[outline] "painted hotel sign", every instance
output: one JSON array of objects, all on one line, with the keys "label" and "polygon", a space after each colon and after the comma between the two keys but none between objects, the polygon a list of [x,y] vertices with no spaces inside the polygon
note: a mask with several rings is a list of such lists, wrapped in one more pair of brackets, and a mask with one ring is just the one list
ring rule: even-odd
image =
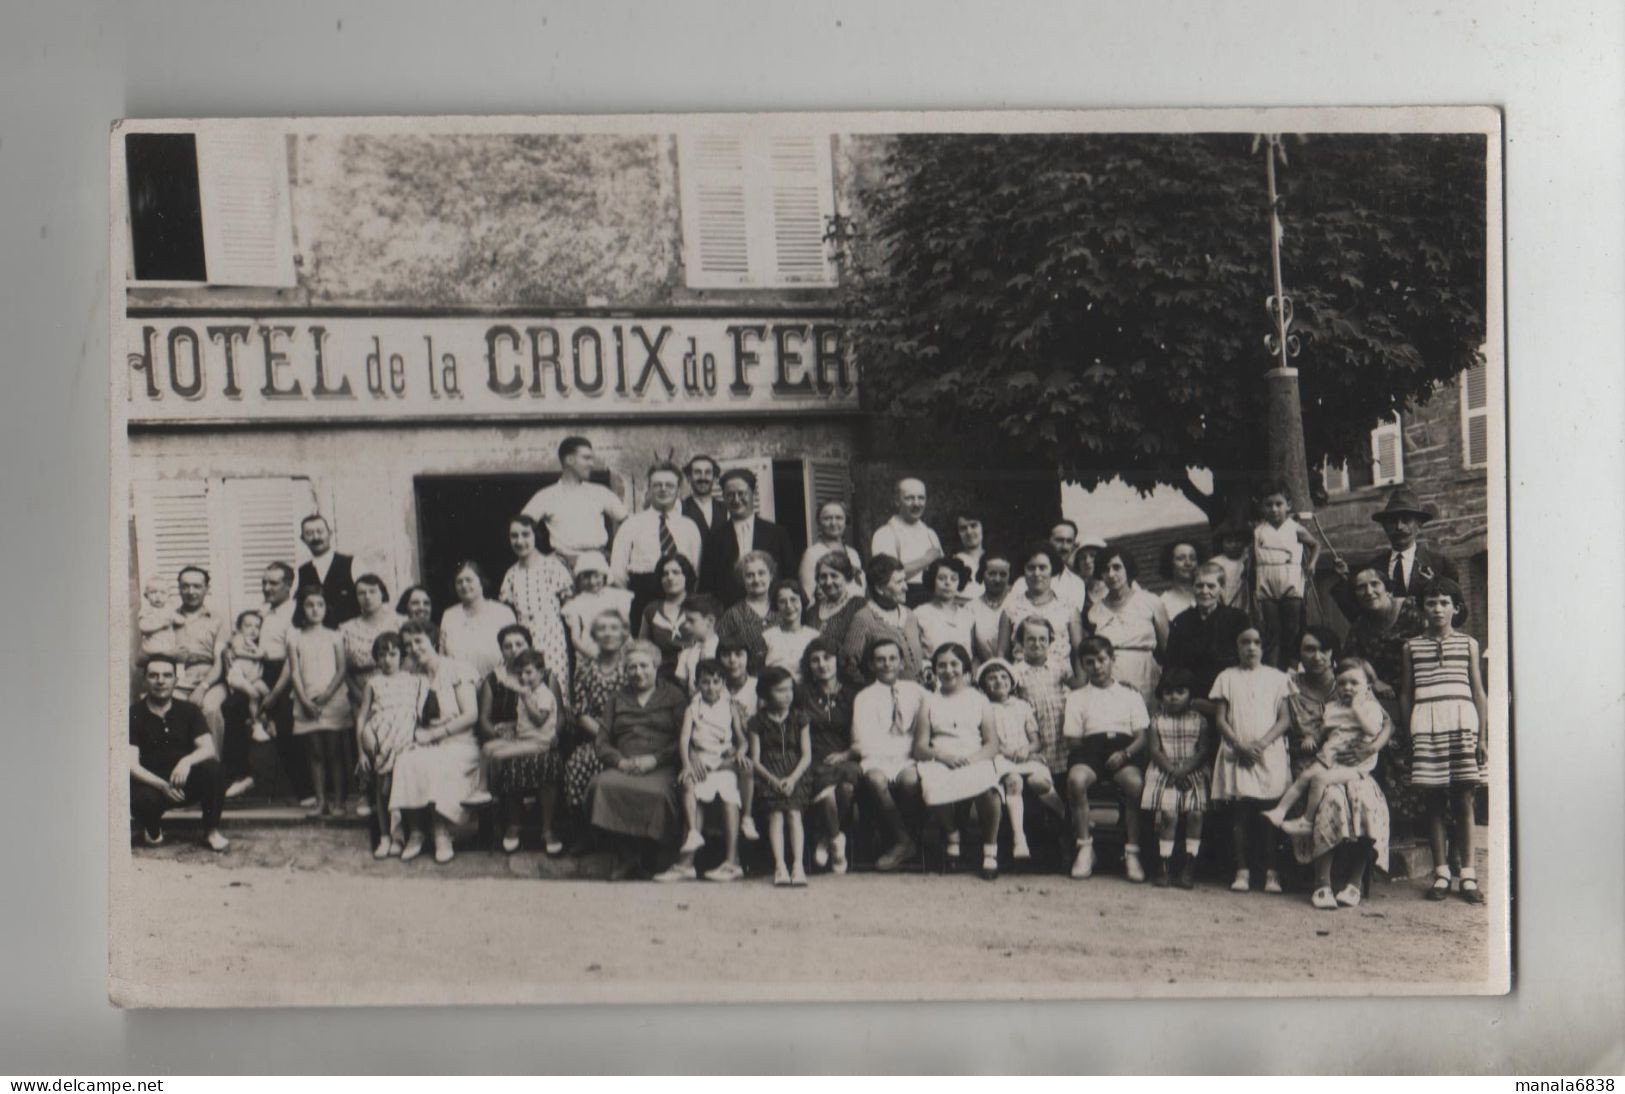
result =
[{"label": "painted hotel sign", "polygon": [[200,317],[167,315],[162,318],[133,318],[123,325],[129,419],[138,423],[231,421],[570,416],[575,417],[737,412],[769,414],[858,410],[856,374],[841,328],[832,322],[741,318],[535,318]]}]

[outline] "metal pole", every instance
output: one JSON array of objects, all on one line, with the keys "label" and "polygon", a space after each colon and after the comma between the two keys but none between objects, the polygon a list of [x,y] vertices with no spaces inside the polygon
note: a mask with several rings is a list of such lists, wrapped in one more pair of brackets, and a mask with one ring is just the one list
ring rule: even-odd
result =
[{"label": "metal pole", "polygon": [[1270,134],[1264,142],[1270,225],[1270,251],[1273,293],[1266,302],[1275,327],[1265,340],[1277,363],[1266,375],[1266,433],[1270,476],[1286,484],[1294,509],[1303,517],[1312,516],[1297,369],[1290,362],[1300,349],[1297,336],[1290,333],[1293,306],[1284,290],[1280,250],[1282,234],[1276,178],[1275,159],[1281,152],[1280,135]]}]

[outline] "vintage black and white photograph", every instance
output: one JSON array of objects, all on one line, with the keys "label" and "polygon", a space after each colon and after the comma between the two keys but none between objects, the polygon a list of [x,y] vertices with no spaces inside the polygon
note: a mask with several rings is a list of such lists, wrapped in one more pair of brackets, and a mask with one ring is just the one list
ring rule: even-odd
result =
[{"label": "vintage black and white photograph", "polygon": [[1496,994],[1510,988],[1511,815],[1500,114],[1485,108],[1208,111],[129,120],[111,132],[112,558],[110,996],[121,1006]]}]

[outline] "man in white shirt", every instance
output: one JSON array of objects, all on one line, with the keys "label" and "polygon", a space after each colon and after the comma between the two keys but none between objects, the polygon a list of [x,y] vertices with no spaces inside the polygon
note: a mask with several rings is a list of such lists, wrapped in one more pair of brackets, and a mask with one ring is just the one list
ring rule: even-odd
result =
[{"label": "man in white shirt", "polygon": [[898,482],[896,488],[896,510],[893,516],[873,534],[871,542],[871,555],[885,554],[902,561],[908,580],[907,606],[913,608],[930,599],[930,591],[924,587],[923,575],[926,568],[943,553],[938,535],[922,520],[927,501],[926,485],[918,478],[905,478]]},{"label": "man in white shirt", "polygon": [[918,799],[918,774],[913,759],[914,728],[926,699],[926,691],[916,682],[901,679],[902,650],[894,640],[885,637],[874,642],[868,652],[869,667],[876,680],[853,699],[852,740],[865,780],[879,805],[886,826],[893,838],[892,846],[876,863],[877,871],[895,871],[915,854],[917,847],[903,819],[894,794]]},{"label": "man in white shirt", "polygon": [[[1063,570],[1052,578],[1052,591],[1071,608],[1085,614],[1090,604],[1088,585],[1071,567],[1078,547],[1079,530],[1076,523],[1064,518],[1051,527],[1048,542],[1063,560]],[[1010,590],[1012,596],[1025,596],[1027,588],[1025,577],[1016,579]],[[1091,540],[1091,545],[1099,541]]]},{"label": "man in white shirt", "polygon": [[722,507],[713,493],[721,470],[717,461],[708,455],[697,455],[690,459],[685,470],[689,484],[690,496],[682,502],[682,513],[698,525],[702,536],[708,536],[722,514]]},{"label": "man in white shirt", "polygon": [[595,454],[590,441],[581,436],[569,436],[562,441],[558,450],[561,474],[557,482],[537,492],[521,511],[546,528],[552,548],[571,566],[580,554],[590,551],[607,552],[614,529],[628,516],[626,507],[613,491],[590,480],[595,464]]},{"label": "man in white shirt", "polygon": [[631,611],[634,630],[640,625],[644,607],[663,596],[656,564],[670,552],[685,558],[695,573],[687,592],[694,593],[701,553],[701,532],[695,522],[677,511],[681,473],[675,464],[663,461],[650,467],[646,479],[649,507],[629,517],[617,530],[610,559],[611,580],[634,593]]}]

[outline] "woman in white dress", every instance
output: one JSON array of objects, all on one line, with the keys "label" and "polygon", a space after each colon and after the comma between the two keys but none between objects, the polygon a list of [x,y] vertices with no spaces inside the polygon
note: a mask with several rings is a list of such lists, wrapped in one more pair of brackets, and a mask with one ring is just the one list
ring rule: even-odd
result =
[{"label": "woman in white dress", "polygon": [[425,827],[433,827],[435,861],[444,864],[453,858],[451,827],[465,823],[469,816],[464,805],[480,788],[480,748],[474,729],[478,714],[478,677],[470,666],[441,656],[434,648],[430,626],[408,622],[401,630],[402,640],[424,679],[429,693],[413,745],[397,759],[390,801],[391,811],[400,810],[404,824],[410,828],[402,854],[403,862],[417,857],[424,849]]},{"label": "woman in white dress", "polygon": [[443,613],[440,623],[440,651],[445,657],[468,664],[482,679],[504,663],[497,636],[503,628],[517,621],[513,609],[501,602],[486,599],[487,584],[484,572],[476,562],[466,561],[457,566],[453,579],[453,588],[458,602]]},{"label": "woman in white dress", "polygon": [[972,647],[972,632],[975,615],[969,604],[961,596],[970,579],[970,571],[958,558],[944,557],[932,561],[924,572],[923,581],[932,599],[913,610],[923,637],[926,650],[933,653],[945,644],[956,643],[968,650]]},{"label": "woman in white dress", "polygon": [[1136,565],[1131,555],[1119,547],[1106,547],[1097,558],[1096,571],[1106,583],[1107,595],[1089,608],[1088,619],[1095,634],[1110,641],[1114,649],[1116,679],[1137,689],[1149,706],[1154,698],[1156,684],[1160,676],[1159,659],[1167,644],[1168,616],[1161,600],[1136,583]]},{"label": "woman in white dress", "polygon": [[952,642],[937,651],[932,665],[940,689],[925,696],[924,715],[915,722],[914,751],[922,793],[947,833],[947,855],[951,861],[960,855],[959,829],[955,815],[957,803],[974,800],[983,841],[982,876],[989,881],[998,877],[997,845],[1002,810],[994,758],[998,752],[998,737],[993,711],[986,697],[971,684],[971,654],[961,645]]},{"label": "woman in white dress", "polygon": [[516,560],[503,577],[499,599],[513,610],[517,621],[530,631],[535,649],[542,653],[551,676],[565,693],[569,693],[570,678],[569,647],[561,612],[564,602],[573,594],[575,586],[570,570],[553,550],[545,528],[521,513],[511,519],[508,527],[509,543]]}]

